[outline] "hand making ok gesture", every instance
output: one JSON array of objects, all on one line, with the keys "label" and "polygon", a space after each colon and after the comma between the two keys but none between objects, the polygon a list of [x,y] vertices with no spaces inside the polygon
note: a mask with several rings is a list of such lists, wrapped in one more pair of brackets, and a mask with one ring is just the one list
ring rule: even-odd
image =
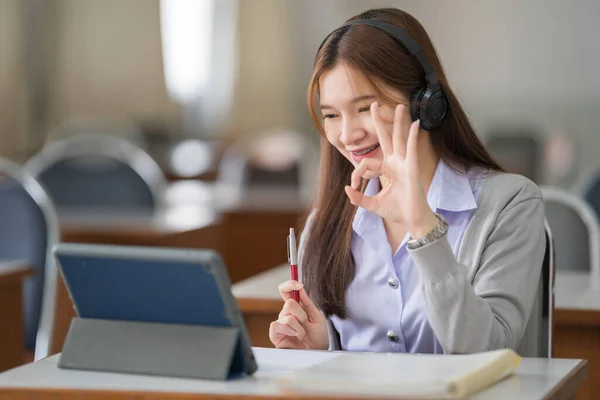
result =
[{"label": "hand making ok gesture", "polygon": [[[393,127],[391,133],[386,127],[379,110],[379,106],[376,102],[371,105],[371,114],[374,121],[376,132],[383,155],[383,160],[368,158],[363,158],[351,175],[351,186],[346,186],[345,190],[352,204],[366,209],[377,214],[386,220],[395,223],[401,223],[405,225],[413,238],[423,237],[434,228],[438,221],[427,202],[419,171],[418,148],[419,120],[412,122],[408,106],[401,104],[397,106],[395,110]],[[360,178],[370,178],[380,177],[382,188],[376,196],[367,196],[358,191],[360,183]]]}]

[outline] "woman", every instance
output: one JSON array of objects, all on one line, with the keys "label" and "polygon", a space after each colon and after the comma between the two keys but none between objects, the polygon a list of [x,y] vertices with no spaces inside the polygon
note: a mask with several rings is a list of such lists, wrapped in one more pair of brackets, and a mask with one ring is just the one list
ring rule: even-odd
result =
[{"label": "woman", "polygon": [[[315,206],[300,239],[300,261],[303,283],[287,280],[279,289],[285,303],[277,321],[270,325],[270,338],[276,347],[304,349],[340,349],[358,351],[436,353],[469,353],[501,348],[519,348],[535,301],[545,249],[544,208],[540,190],[524,177],[503,172],[484,148],[457,99],[450,88],[434,48],[423,27],[413,17],[398,9],[376,9],[360,14],[327,36],[317,54],[308,96],[312,118],[322,134],[320,183]],[[291,291],[300,290],[300,302],[293,300]],[[416,41],[400,37],[399,28]]]}]

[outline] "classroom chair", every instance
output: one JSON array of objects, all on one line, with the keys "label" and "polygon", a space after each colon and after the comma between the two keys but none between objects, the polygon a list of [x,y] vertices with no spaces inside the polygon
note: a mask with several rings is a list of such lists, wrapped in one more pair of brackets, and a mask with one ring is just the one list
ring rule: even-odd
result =
[{"label": "classroom chair", "polygon": [[28,260],[36,272],[24,281],[23,298],[26,349],[30,351],[35,350],[35,358],[40,359],[47,355],[53,325],[54,307],[56,295],[57,273],[56,266],[51,253],[52,247],[59,241],[60,233],[58,219],[52,202],[40,184],[23,168],[5,159],[0,158],[0,222],[0,257],[7,259]]},{"label": "classroom chair", "polygon": [[598,219],[600,219],[600,167],[590,174],[587,174],[582,181],[578,182],[575,187],[574,191],[583,197],[591,207],[591,208]]},{"label": "classroom chair", "polygon": [[44,186],[54,203],[60,215],[64,212],[92,212],[112,210],[125,211],[153,211],[160,206],[166,185],[166,180],[158,164],[141,148],[122,138],[99,134],[82,134],[51,142],[25,164],[25,168]]},{"label": "classroom chair", "polygon": [[557,187],[541,186],[545,204],[546,217],[553,230],[556,246],[556,257],[558,270],[580,271],[587,271],[596,277],[600,269],[600,227],[599,222],[591,206],[582,197]]},{"label": "classroom chair", "polygon": [[545,224],[545,230],[546,244],[541,276],[533,309],[523,337],[520,344],[517,349],[517,353],[524,357],[552,358],[552,344],[554,297],[555,253],[553,236],[551,228],[546,219]]}]

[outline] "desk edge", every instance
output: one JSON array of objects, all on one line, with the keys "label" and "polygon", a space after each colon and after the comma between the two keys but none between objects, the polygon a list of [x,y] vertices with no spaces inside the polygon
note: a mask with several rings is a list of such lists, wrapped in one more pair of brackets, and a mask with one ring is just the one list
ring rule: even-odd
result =
[{"label": "desk edge", "polygon": [[578,390],[588,377],[589,371],[588,361],[584,360],[580,360],[578,364],[562,379],[558,383],[547,395],[545,399],[559,399],[570,398],[565,394],[571,393],[576,396]]},{"label": "desk edge", "polygon": [[15,266],[10,268],[6,271],[2,271],[0,268],[0,286],[11,283],[15,281],[31,275],[35,272],[33,267],[27,262],[15,262]]},{"label": "desk edge", "polygon": [[[220,399],[237,400],[241,397],[256,400],[270,400],[277,399],[300,400],[306,398],[304,396],[292,393],[258,394],[247,394],[207,393],[177,392],[170,392],[166,391],[162,392],[121,390],[86,389],[78,388],[73,389],[65,388],[46,388],[14,387],[10,388],[0,387],[0,399],[27,399],[33,396],[38,396],[41,400],[50,399],[54,399],[60,396],[66,396],[65,399],[71,399],[90,398],[94,400],[107,400],[129,398],[140,398],[146,400],[164,400],[168,399],[189,400],[211,400]],[[311,400],[332,400],[336,397],[328,396],[311,397]]]},{"label": "desk edge", "polygon": [[278,314],[281,310],[284,304],[283,300],[281,298],[277,299],[258,298],[244,297],[236,297],[240,311],[243,313],[251,312],[270,313],[274,313]]}]

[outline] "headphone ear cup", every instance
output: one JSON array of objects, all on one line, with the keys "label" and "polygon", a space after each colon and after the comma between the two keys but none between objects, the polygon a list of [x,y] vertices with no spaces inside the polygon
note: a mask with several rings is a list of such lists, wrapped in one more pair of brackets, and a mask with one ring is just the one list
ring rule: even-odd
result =
[{"label": "headphone ear cup", "polygon": [[424,130],[430,130],[439,127],[447,112],[447,102],[443,91],[439,87],[433,89],[426,97],[424,107],[422,110],[425,114],[426,126],[424,126]]},{"label": "headphone ear cup", "polygon": [[413,122],[417,120],[417,119],[421,119],[421,103],[424,93],[425,95],[426,88],[423,88],[418,90],[418,91],[414,93],[411,99],[410,108],[411,117]]},{"label": "headphone ear cup", "polygon": [[420,120],[420,127],[425,130],[429,131],[440,126],[442,121],[446,114],[447,110],[447,102],[443,90],[439,87],[433,86],[435,87],[426,87],[418,91],[413,95],[411,103],[411,116],[414,121],[418,119]]}]

